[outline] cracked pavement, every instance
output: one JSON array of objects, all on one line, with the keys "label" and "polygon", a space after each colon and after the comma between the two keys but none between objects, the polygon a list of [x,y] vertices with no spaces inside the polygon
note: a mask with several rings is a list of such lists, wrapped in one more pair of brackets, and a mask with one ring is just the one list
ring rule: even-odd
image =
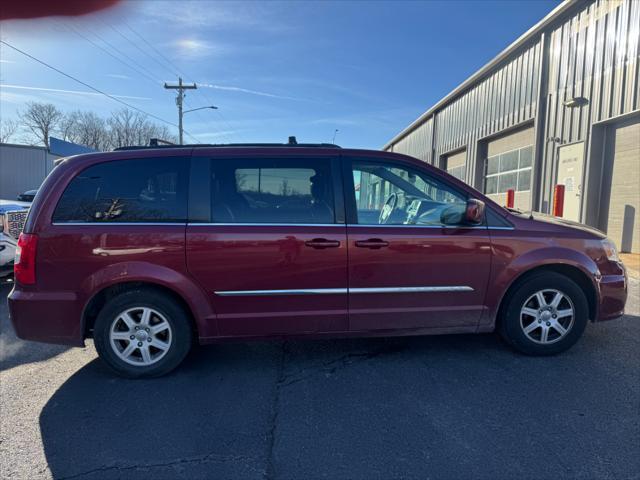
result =
[{"label": "cracked pavement", "polygon": [[582,340],[572,350],[556,357],[532,358],[515,354],[494,335],[475,335],[307,341],[229,343],[198,348],[173,375],[158,379],[139,381],[119,379],[98,361],[92,343],[81,349],[22,342],[14,337],[4,299],[10,288],[0,286],[0,478],[114,479],[119,478],[315,479],[462,478],[637,478],[640,467],[640,282],[632,279],[628,314],[621,320],[589,326]]}]

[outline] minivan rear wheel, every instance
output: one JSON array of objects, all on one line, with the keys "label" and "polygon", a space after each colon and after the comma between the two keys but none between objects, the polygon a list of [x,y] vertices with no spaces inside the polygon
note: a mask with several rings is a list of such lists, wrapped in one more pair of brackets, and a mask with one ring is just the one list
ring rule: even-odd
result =
[{"label": "minivan rear wheel", "polygon": [[540,272],[522,280],[506,301],[499,323],[499,331],[503,338],[518,351],[531,355],[552,355],[566,350],[576,343],[583,333],[588,321],[588,301],[582,289],[570,278],[554,272]]},{"label": "minivan rear wheel", "polygon": [[188,315],[184,308],[165,294],[149,289],[132,289],[124,292],[110,299],[99,313],[94,326],[94,343],[99,356],[118,374],[130,378],[153,377],[164,375],[178,366],[190,350],[192,343],[192,331]]}]

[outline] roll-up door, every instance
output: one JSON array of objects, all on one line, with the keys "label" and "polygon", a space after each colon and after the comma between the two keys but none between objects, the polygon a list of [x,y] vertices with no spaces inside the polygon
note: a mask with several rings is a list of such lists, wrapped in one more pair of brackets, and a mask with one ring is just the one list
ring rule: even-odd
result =
[{"label": "roll-up door", "polygon": [[620,250],[624,252],[640,253],[640,119],[635,119],[634,121],[610,127],[610,131],[606,138],[615,143],[609,151],[613,151],[613,165],[611,181],[611,190],[607,222],[607,235],[613,239]]},{"label": "roll-up door", "polygon": [[527,210],[531,208],[531,198],[534,136],[534,129],[531,127],[498,137],[487,142],[487,157],[485,165],[484,192],[495,201],[502,205],[506,204],[507,191],[511,189],[515,190],[515,207]]}]

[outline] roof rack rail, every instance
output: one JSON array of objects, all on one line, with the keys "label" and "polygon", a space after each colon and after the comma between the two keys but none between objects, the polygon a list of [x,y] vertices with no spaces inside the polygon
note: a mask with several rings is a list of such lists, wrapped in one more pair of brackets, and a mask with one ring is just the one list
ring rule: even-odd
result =
[{"label": "roof rack rail", "polygon": [[287,143],[239,143],[217,144],[186,144],[182,145],[170,144],[164,144],[156,139],[152,139],[150,146],[126,146],[114,148],[114,151],[133,150],[156,149],[179,148],[214,148],[219,147],[223,148],[230,147],[285,147],[322,148],[331,148],[340,149],[341,147],[332,143],[297,143],[296,136],[290,136]]},{"label": "roof rack rail", "polygon": [[227,144],[194,144],[172,145],[161,145],[139,146],[130,146],[116,147],[113,151],[137,150],[154,149],[191,148],[211,148],[244,147],[277,147],[281,148],[285,147],[302,148],[325,148],[342,149],[339,145],[327,143],[300,143],[296,144],[282,143],[231,143]]}]

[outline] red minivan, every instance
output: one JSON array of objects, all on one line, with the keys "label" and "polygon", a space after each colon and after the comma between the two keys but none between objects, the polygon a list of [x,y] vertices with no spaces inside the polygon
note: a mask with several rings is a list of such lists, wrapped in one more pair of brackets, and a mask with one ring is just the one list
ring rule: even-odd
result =
[{"label": "red minivan", "polygon": [[506,210],[472,188],[444,172],[415,159],[394,153],[339,148],[332,145],[258,145],[124,148],[114,152],[82,155],[66,159],[50,174],[38,192],[20,240],[15,263],[15,286],[9,297],[11,319],[19,338],[80,346],[92,336],[100,357],[118,373],[129,377],[161,376],[178,366],[193,345],[231,339],[414,335],[499,331],[508,343],[525,354],[546,355],[566,350],[578,340],[589,321],[607,320],[622,316],[627,295],[627,277],[613,243],[597,230],[553,217]]}]

